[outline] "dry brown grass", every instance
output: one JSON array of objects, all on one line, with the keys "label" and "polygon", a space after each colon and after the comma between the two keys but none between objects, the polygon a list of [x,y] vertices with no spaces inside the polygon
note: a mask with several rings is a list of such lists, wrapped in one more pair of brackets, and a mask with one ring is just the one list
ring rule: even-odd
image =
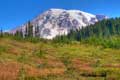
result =
[{"label": "dry brown grass", "polygon": [[19,73],[20,68],[20,64],[19,64],[16,62],[6,62],[4,63],[0,63],[0,80],[17,80]]},{"label": "dry brown grass", "polygon": [[48,60],[48,62],[47,62],[49,66],[56,67],[65,68],[64,64],[60,61],[58,60]]},{"label": "dry brown grass", "polygon": [[86,61],[79,59],[74,59],[72,60],[73,68],[74,68],[80,71],[85,71],[89,72],[93,71],[93,68],[91,66],[91,62],[90,61]]},{"label": "dry brown grass", "polygon": [[15,55],[17,55],[21,54],[21,50],[20,49],[10,48],[7,50],[7,53]]},{"label": "dry brown grass", "polygon": [[34,63],[39,64],[43,64],[44,60],[36,57],[32,57],[31,59]]},{"label": "dry brown grass", "polygon": [[120,64],[105,64],[107,65],[103,65],[103,67],[108,68],[120,68]]},{"label": "dry brown grass", "polygon": [[34,77],[46,76],[51,75],[60,75],[64,74],[65,70],[64,68],[47,68],[39,69],[32,66],[26,65],[25,66],[25,71],[27,75],[27,76]]}]

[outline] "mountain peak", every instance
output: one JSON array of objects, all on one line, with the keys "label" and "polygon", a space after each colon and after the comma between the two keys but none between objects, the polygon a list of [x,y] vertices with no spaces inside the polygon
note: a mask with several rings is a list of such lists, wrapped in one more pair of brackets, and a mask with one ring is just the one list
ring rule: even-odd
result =
[{"label": "mountain peak", "polygon": [[[57,36],[60,35],[67,35],[70,31],[71,29],[75,30],[78,29],[82,29],[80,28],[85,27],[91,24],[94,24],[100,20],[105,19],[105,17],[100,16],[91,14],[89,13],[78,10],[73,10],[57,9],[54,8],[50,9],[39,16],[33,20],[31,22],[33,26],[33,36],[38,36],[42,38],[48,39],[52,39]],[[22,28],[17,30],[22,30],[23,33],[26,34],[25,30],[28,25],[26,24],[20,27]]]},{"label": "mountain peak", "polygon": [[108,19],[109,17],[104,15],[98,14],[96,16],[99,21],[103,20],[104,19]]},{"label": "mountain peak", "polygon": [[60,9],[56,8],[52,8],[48,10],[55,11],[65,11],[65,9]]}]

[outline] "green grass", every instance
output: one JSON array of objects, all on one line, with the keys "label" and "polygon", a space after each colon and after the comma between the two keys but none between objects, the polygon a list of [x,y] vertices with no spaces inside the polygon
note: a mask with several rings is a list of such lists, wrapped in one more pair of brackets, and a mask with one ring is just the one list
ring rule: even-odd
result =
[{"label": "green grass", "polygon": [[[6,64],[10,62],[16,62],[23,66],[20,66],[20,70],[18,74],[18,76],[20,80],[108,80],[112,79],[115,80],[119,80],[120,78],[120,49],[118,48],[116,48],[106,47],[97,43],[98,44],[91,44],[94,42],[90,42],[92,41],[86,43],[82,42],[73,42],[68,44],[58,43],[54,43],[50,41],[48,42],[44,42],[40,41],[36,43],[37,42],[26,41],[28,40],[23,41],[15,40],[12,38],[2,38],[0,42],[0,54],[1,52],[0,59],[0,63],[2,63]],[[31,69],[33,74],[29,75],[28,74]],[[40,71],[43,70],[41,74],[37,74],[40,73],[35,71]],[[65,72],[61,72],[61,69],[65,70],[63,71]],[[54,71],[52,70],[57,69]],[[28,72],[26,71],[27,69],[28,71]],[[117,44],[116,42],[115,45]],[[27,66],[28,68],[25,67]],[[42,76],[40,75],[43,74]]]},{"label": "green grass", "polygon": [[92,37],[82,41],[83,42],[88,43],[94,45],[92,44],[97,45],[101,45],[106,48],[109,48],[120,49],[120,37],[118,36],[112,36],[110,37],[105,37],[107,38],[101,37]]}]

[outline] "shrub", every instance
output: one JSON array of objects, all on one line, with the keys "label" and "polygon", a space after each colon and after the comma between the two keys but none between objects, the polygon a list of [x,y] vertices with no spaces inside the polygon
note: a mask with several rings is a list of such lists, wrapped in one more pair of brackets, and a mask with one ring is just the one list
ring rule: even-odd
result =
[{"label": "shrub", "polygon": [[20,62],[26,63],[24,62],[28,61],[28,54],[27,56],[24,52],[23,54],[19,55],[17,60]]},{"label": "shrub", "polygon": [[47,53],[41,50],[38,51],[34,53],[37,57],[41,58],[44,57],[45,57],[46,54]]},{"label": "shrub", "polygon": [[19,72],[19,80],[27,80],[25,79],[26,75],[24,68],[22,67]]},{"label": "shrub", "polygon": [[0,53],[1,53],[6,51],[6,47],[2,46],[0,46]]}]

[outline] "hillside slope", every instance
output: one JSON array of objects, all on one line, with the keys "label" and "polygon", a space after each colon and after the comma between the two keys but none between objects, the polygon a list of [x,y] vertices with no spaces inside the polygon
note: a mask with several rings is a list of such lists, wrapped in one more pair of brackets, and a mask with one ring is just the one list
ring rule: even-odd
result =
[{"label": "hillside slope", "polygon": [[48,41],[50,42],[43,42],[41,41],[37,43],[32,43],[28,41],[18,41],[11,38],[0,38],[0,80],[105,80],[103,79],[110,80],[119,80],[120,78],[120,54],[120,50],[118,49],[105,48],[101,46],[96,46],[89,44],[77,42],[70,43],[70,44],[55,43]]}]

